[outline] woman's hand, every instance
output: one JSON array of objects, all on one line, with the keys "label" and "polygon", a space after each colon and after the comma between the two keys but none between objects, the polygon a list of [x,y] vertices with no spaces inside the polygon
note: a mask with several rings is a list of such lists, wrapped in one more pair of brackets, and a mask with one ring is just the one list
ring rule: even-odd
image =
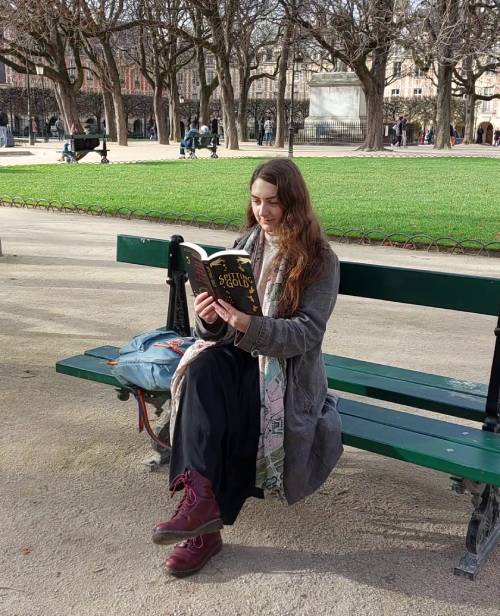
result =
[{"label": "woman's hand", "polygon": [[222,300],[218,300],[213,304],[213,308],[219,317],[238,331],[245,333],[249,327],[251,316],[237,310],[230,304]]},{"label": "woman's hand", "polygon": [[194,304],[194,308],[195,312],[202,320],[208,324],[213,324],[219,318],[218,315],[214,309],[215,302],[214,298],[210,296],[207,292],[203,292],[195,297]]}]

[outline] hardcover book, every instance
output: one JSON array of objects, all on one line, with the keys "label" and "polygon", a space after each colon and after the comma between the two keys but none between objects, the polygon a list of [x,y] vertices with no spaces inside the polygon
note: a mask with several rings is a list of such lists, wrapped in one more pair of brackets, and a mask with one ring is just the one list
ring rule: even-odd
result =
[{"label": "hardcover book", "polygon": [[242,250],[229,250],[219,251],[209,256],[205,250],[199,245],[183,241],[180,245],[185,268],[193,293],[197,295],[202,292],[206,292],[216,299],[222,299],[242,312],[252,315],[261,315],[262,313],[257,291],[257,287],[253,273],[249,254]]}]

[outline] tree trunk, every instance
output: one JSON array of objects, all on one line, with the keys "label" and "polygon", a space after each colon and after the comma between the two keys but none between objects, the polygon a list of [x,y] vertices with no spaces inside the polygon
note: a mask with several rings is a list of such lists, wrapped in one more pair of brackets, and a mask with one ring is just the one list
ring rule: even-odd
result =
[{"label": "tree trunk", "polygon": [[173,75],[169,75],[168,79],[169,107],[170,133],[170,138],[177,142],[181,142],[180,117],[180,113],[179,92],[175,72]]},{"label": "tree trunk", "polygon": [[207,88],[200,88],[200,97],[199,101],[200,105],[200,115],[199,119],[200,125],[204,124],[208,126],[210,121],[209,112],[209,108],[210,96],[208,93]]},{"label": "tree trunk", "polygon": [[465,110],[466,114],[465,125],[464,144],[470,144],[474,143],[475,131],[475,110],[476,98],[474,90],[467,92],[465,100]]},{"label": "tree trunk", "polygon": [[242,141],[248,141],[248,96],[250,85],[247,77],[240,79],[240,95],[238,107],[238,129],[239,139]]},{"label": "tree trunk", "polygon": [[206,82],[205,57],[203,48],[199,47],[197,50],[198,78],[200,86],[199,87],[199,124],[204,124],[208,126],[210,121],[209,114],[209,105],[211,93],[211,89]]},{"label": "tree trunk", "polygon": [[126,146],[128,143],[128,132],[127,123],[122,94],[121,89],[120,77],[111,46],[108,33],[100,39],[101,45],[103,50],[107,68],[108,75],[110,76],[110,85],[114,108],[116,123],[118,144]]},{"label": "tree trunk", "polygon": [[222,101],[223,105],[225,122],[224,127],[224,133],[225,147],[234,150],[239,150],[238,136],[236,124],[236,120],[234,94],[232,83],[228,58],[219,54],[216,58],[219,81],[221,87]]},{"label": "tree trunk", "polygon": [[278,71],[278,87],[276,111],[276,134],[275,143],[276,147],[283,148],[285,144],[286,128],[286,108],[285,99],[286,95],[287,73],[290,51],[290,41],[293,28],[291,24],[287,24],[285,31]]},{"label": "tree trunk", "polygon": [[73,125],[77,130],[81,131],[82,127],[79,116],[75,93],[71,85],[63,82],[55,81],[55,87],[56,93],[61,106],[65,124],[68,134],[71,130]]},{"label": "tree trunk", "polygon": [[367,116],[367,129],[365,141],[359,149],[369,151],[384,151],[383,136],[383,107],[386,69],[389,47],[389,43],[386,48],[382,47],[375,50],[372,55],[372,64],[368,73],[364,63],[359,65],[355,71],[361,81],[366,100]]},{"label": "tree trunk", "polygon": [[372,87],[368,92],[365,92],[367,111],[367,130],[365,140],[360,149],[368,151],[379,151],[384,150],[383,137],[383,94],[376,87]]},{"label": "tree trunk", "polygon": [[450,140],[451,104],[452,79],[453,66],[448,63],[441,62],[438,66],[437,110],[436,127],[436,133],[434,149],[451,149]]},{"label": "tree trunk", "polygon": [[163,97],[163,86],[160,84],[156,84],[153,99],[153,107],[155,118],[157,135],[159,144],[168,145],[169,143],[169,131],[167,125],[167,121],[165,105],[165,101]]},{"label": "tree trunk", "polygon": [[106,125],[106,132],[109,136],[109,140],[113,142],[117,141],[116,121],[114,111],[113,100],[111,94],[106,90],[102,87],[102,93],[104,110]]},{"label": "tree trunk", "polygon": [[112,96],[116,123],[118,145],[128,146],[128,135],[127,116],[125,111],[123,99],[119,82],[118,81],[118,86],[113,85]]}]

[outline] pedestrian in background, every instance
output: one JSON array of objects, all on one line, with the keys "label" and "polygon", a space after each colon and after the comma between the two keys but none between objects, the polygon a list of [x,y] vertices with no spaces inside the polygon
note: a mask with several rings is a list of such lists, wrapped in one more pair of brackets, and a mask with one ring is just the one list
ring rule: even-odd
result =
[{"label": "pedestrian in background", "polygon": [[273,141],[274,127],[274,123],[272,119],[268,117],[265,121],[264,124],[264,141],[265,145],[271,146]]},{"label": "pedestrian in background", "polygon": [[219,146],[219,132],[218,121],[217,117],[214,117],[211,121],[211,131],[214,137],[214,143]]},{"label": "pedestrian in background", "polygon": [[61,141],[64,139],[64,132],[65,132],[64,128],[64,124],[61,118],[58,118],[55,123],[55,125],[57,133],[58,140]]},{"label": "pedestrian in background", "polygon": [[258,119],[257,128],[257,144],[260,146],[264,145],[263,144],[264,137],[265,133],[264,128],[264,121],[262,117]]},{"label": "pedestrian in background", "polygon": [[401,130],[402,147],[407,147],[407,126],[408,122],[406,117],[404,116],[403,115]]}]

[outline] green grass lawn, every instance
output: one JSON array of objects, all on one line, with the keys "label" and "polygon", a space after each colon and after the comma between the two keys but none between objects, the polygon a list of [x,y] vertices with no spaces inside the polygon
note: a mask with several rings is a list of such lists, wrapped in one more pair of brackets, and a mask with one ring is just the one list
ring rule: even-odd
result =
[{"label": "green grass lawn", "polygon": [[[422,233],[432,237],[474,238],[486,243],[500,240],[500,160],[488,158],[297,158],[297,162],[310,188],[314,205],[325,228],[334,234],[336,229],[379,229],[386,233]],[[181,213],[204,218],[216,218],[218,223],[231,221],[236,225],[242,221],[248,194],[248,182],[252,171],[260,161],[255,159],[222,159],[216,160],[178,161],[112,165],[45,165],[0,167],[0,197],[12,196],[84,205],[99,205],[113,213],[123,207],[136,213],[158,211],[175,218]]]}]

